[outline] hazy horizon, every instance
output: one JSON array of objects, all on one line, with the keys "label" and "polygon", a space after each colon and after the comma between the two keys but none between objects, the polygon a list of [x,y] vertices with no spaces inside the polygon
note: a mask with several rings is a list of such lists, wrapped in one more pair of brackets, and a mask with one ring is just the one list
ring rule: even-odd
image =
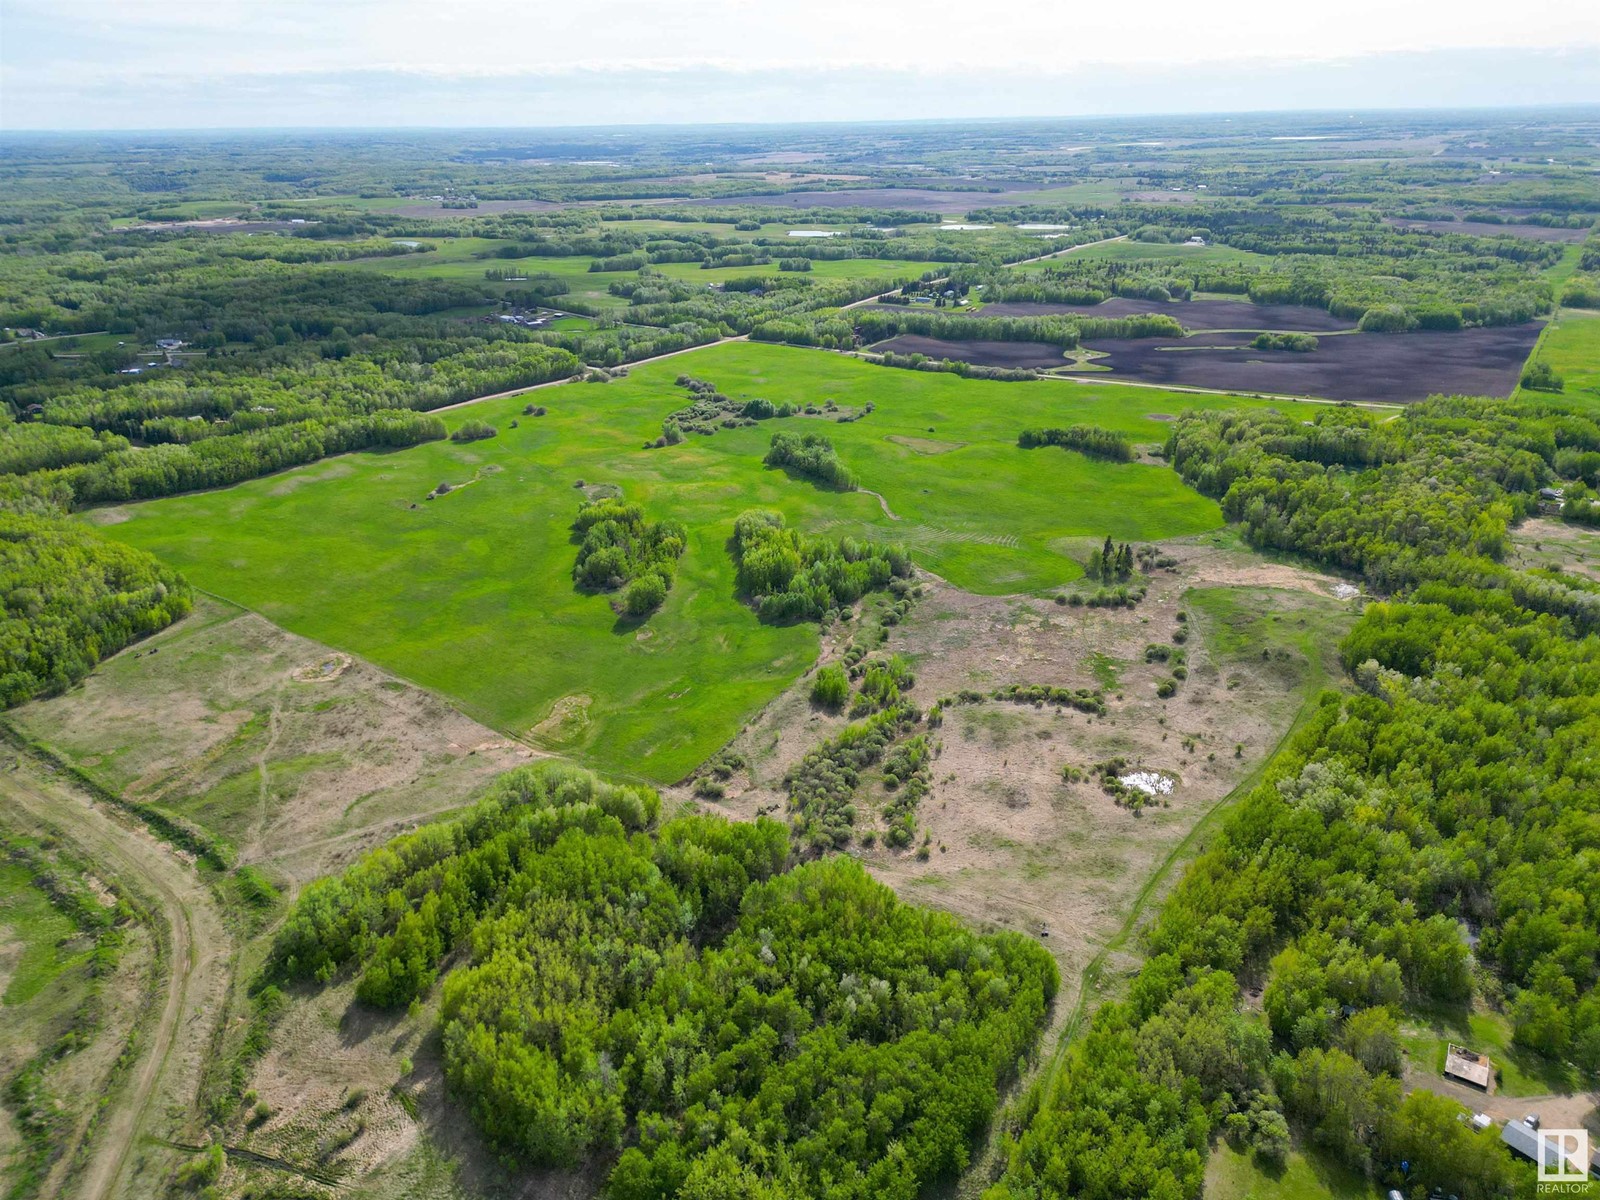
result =
[{"label": "hazy horizon", "polygon": [[416,0],[276,1],[0,0],[0,128],[8,132],[316,128],[496,128],[1074,118],[1294,111],[1544,107],[1600,103],[1600,5],[1580,11],[1566,0],[1526,0],[1509,29],[1498,5],[1353,1],[1336,14],[1284,9],[1261,0],[1225,0],[1201,15],[1172,0],[1148,0],[1134,30],[1119,12],[1021,2],[996,21],[947,0],[893,0],[866,10],[839,0],[598,0],[582,9],[482,0],[445,9]]}]

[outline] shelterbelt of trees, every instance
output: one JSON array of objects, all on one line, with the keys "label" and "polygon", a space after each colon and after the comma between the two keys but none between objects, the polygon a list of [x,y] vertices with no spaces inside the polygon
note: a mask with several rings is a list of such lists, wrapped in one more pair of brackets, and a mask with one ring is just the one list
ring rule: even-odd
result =
[{"label": "shelterbelt of trees", "polygon": [[[1406,1005],[1463,1009],[1475,1000],[1505,1007],[1518,1045],[1584,1076],[1600,1073],[1600,600],[1600,586],[1572,578],[1520,573],[1501,564],[1509,522],[1532,510],[1532,491],[1600,435],[1593,419],[1553,406],[1439,398],[1386,423],[1334,409],[1308,423],[1270,415],[1184,415],[1167,450],[1183,476],[1215,496],[1252,541],[1359,572],[1404,598],[1370,606],[1341,649],[1360,693],[1324,695],[1316,715],[1282,752],[1181,881],[1148,936],[1149,957],[1125,1001],[1103,1007],[1051,1086],[1034,1090],[1019,1116],[1005,1169],[987,1199],[1199,1197],[1210,1138],[1221,1134],[1271,1159],[1287,1153],[1289,1129],[1386,1186],[1447,1189],[1466,1198],[1510,1195],[1509,1163],[1492,1130],[1474,1134],[1453,1103],[1420,1090],[1402,1098],[1398,1018]],[[1242,1007],[1243,984],[1263,985],[1264,1021]],[[1478,932],[1475,972],[1465,931]]]},{"label": "shelterbelt of trees", "polygon": [[606,1194],[616,1200],[681,1196],[905,1198],[958,1171],[1039,1029],[1058,980],[1050,956],[1019,934],[974,935],[952,917],[903,904],[851,859],[834,858],[791,867],[787,830],[769,819],[743,824],[692,814],[657,826],[658,797],[649,790],[611,786],[575,769],[544,765],[514,771],[467,817],[397,838],[342,874],[307,887],[275,941],[263,986],[309,985],[355,972],[362,1003],[401,1007],[434,985],[447,959],[461,951],[462,965],[445,975],[440,1019],[446,1081],[490,1143],[515,1161],[570,1165],[615,1156]]}]

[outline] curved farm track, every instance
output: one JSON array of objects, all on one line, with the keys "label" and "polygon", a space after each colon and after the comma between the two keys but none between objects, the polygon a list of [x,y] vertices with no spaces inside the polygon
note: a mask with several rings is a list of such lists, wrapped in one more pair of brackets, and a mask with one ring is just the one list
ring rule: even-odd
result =
[{"label": "curved farm track", "polygon": [[[229,984],[233,946],[216,901],[188,861],[143,828],[124,821],[63,780],[49,777],[26,764],[3,780],[5,799],[60,830],[90,860],[146,898],[159,932],[164,924],[166,979],[148,1001],[155,1013],[140,1030],[141,1049],[136,1063],[103,1112],[74,1194],[85,1200],[108,1200],[128,1193],[128,1173],[134,1147],[143,1136],[169,1131],[152,1128],[167,1114],[189,1114],[199,1087],[213,1023],[222,1011]],[[59,1185],[59,1175],[79,1154],[76,1145],[63,1154],[51,1183]],[[159,1187],[153,1179],[143,1191],[154,1193]]]}]

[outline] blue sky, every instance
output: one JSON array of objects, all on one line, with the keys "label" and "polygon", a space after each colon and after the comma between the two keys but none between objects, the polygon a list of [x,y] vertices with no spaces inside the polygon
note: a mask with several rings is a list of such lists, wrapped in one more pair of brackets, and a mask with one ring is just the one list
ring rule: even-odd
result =
[{"label": "blue sky", "polygon": [[1135,6],[1016,0],[1003,6],[940,0],[344,0],[0,0],[0,129],[201,127],[535,125],[1073,115],[1266,109],[1479,106],[1600,102],[1600,5],[1579,0],[1519,0],[1514,10],[1474,0],[1348,0],[1322,5],[1216,0],[1208,5],[1148,0]]}]

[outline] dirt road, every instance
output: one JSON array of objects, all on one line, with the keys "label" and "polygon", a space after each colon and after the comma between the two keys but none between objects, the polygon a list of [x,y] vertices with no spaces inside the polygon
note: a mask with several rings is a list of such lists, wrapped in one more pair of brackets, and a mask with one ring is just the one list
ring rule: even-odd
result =
[{"label": "dirt road", "polygon": [[[233,944],[214,899],[191,865],[177,851],[24,757],[17,771],[0,776],[0,796],[56,829],[109,876],[122,880],[157,909],[155,919],[166,926],[166,978],[148,1003],[160,1011],[142,1030],[139,1060],[102,1117],[76,1193],[85,1200],[106,1200],[126,1193],[132,1149],[143,1135],[171,1133],[163,1114],[191,1112],[211,1042],[212,1025],[222,1012],[230,977]],[[58,1175],[77,1157],[75,1145],[57,1162]],[[42,1194],[52,1194],[53,1177]]]}]

